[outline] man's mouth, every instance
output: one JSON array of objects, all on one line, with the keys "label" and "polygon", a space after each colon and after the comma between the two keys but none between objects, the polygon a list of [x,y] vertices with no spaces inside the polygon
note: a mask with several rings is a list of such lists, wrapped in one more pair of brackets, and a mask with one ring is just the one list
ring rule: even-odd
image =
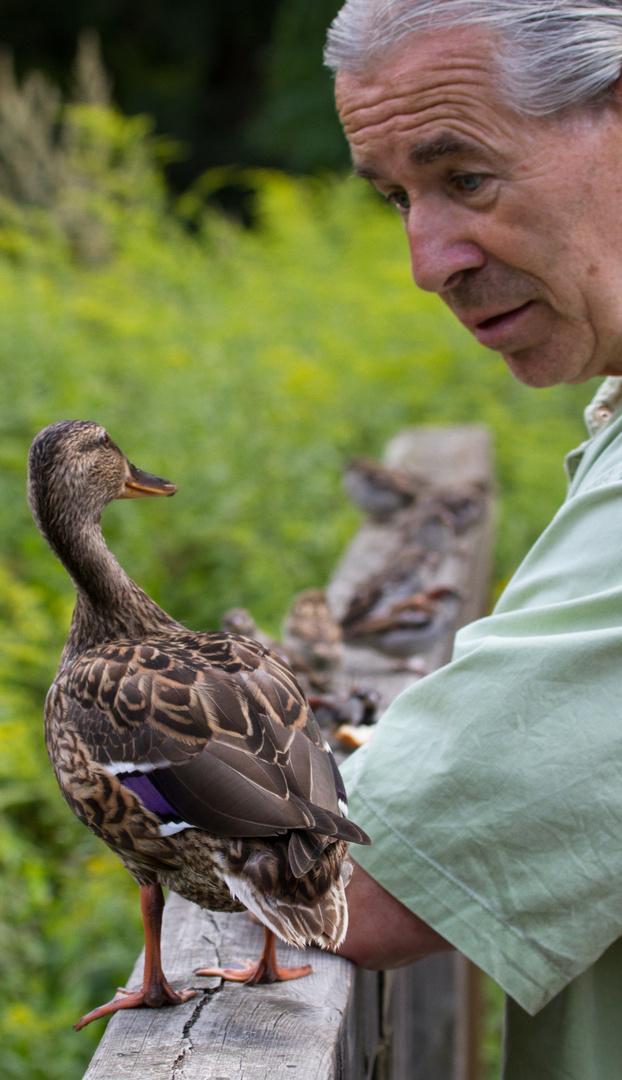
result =
[{"label": "man's mouth", "polygon": [[505,312],[485,319],[469,326],[477,339],[482,345],[491,348],[498,348],[502,340],[515,329],[524,315],[534,307],[535,301],[531,300],[518,307]]}]

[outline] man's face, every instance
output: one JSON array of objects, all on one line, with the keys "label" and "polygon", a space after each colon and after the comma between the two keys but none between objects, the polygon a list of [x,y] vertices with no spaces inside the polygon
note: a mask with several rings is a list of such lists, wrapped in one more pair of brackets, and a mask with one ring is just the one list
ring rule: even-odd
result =
[{"label": "man's face", "polygon": [[616,103],[597,111],[585,110],[564,119],[521,117],[499,101],[494,84],[494,57],[488,33],[472,26],[418,39],[365,76],[338,75],[337,103],[356,169],[393,203],[401,214],[410,246],[413,278],[419,287],[437,293],[481,343],[501,352],[514,376],[531,386],[546,386],[561,382],[577,383],[599,374],[622,374],[622,107]]}]

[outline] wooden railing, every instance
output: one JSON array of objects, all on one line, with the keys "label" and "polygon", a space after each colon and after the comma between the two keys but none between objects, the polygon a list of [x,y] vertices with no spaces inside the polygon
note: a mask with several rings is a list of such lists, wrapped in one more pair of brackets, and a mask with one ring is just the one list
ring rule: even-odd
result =
[{"label": "wooden railing", "polygon": [[[173,987],[197,986],[197,997],[175,1008],[129,1010],[113,1016],[84,1080],[321,1080],[479,1080],[480,978],[478,970],[459,954],[444,953],[395,972],[377,973],[363,971],[341,958],[316,950],[306,950],[314,972],[301,980],[251,988],[193,975],[197,966],[231,966],[260,953],[264,932],[245,915],[209,913],[172,894],[166,905],[163,932],[163,967]],[[467,427],[413,429],[399,434],[386,449],[387,465],[416,468],[431,484],[425,500],[382,522],[367,520],[344,555],[327,590],[333,611],[341,616],[357,588],[398,555],[405,535],[429,544],[431,558],[421,562],[422,588],[430,590],[446,587],[460,597],[457,613],[420,659],[429,671],[448,661],[456,628],[486,612],[493,519],[493,490],[489,438],[484,428]],[[353,686],[374,686],[384,707],[405,687],[422,676],[422,670],[399,669],[374,649],[347,647],[339,689],[346,694]],[[433,502],[448,491],[473,493],[474,512],[452,521],[452,514],[435,513]],[[281,962],[300,964],[300,951],[280,945]],[[142,975],[142,955],[126,985],[139,986]]]}]

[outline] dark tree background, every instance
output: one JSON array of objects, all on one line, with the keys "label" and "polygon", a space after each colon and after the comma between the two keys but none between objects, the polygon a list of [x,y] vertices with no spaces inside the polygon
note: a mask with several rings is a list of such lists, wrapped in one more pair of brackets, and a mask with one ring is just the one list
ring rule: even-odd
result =
[{"label": "dark tree background", "polygon": [[341,5],[338,0],[45,0],[0,0],[0,40],[13,51],[18,75],[34,67],[44,71],[67,90],[79,31],[93,27],[100,36],[104,61],[113,79],[115,100],[126,114],[146,112],[156,118],[157,130],[184,143],[185,159],[171,167],[171,181],[181,190],[207,167],[232,164],[274,166],[298,173],[345,166],[348,160],[347,149],[334,112],[331,75],[322,65],[322,50],[326,28]]}]

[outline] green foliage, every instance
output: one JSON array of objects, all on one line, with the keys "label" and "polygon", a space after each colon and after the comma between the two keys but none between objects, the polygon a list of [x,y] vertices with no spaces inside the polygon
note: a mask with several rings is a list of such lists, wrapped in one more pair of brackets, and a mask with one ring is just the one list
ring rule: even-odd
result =
[{"label": "green foliage", "polygon": [[237,0],[233,6],[229,0],[126,0],[122,3],[82,0],[78,3],[51,4],[42,0],[4,0],[2,7],[2,41],[13,50],[20,73],[35,67],[69,92],[76,41],[85,27],[95,28],[100,38],[107,69],[111,72],[116,100],[126,114],[147,113],[156,118],[157,128],[183,142],[187,153],[168,173],[180,191],[206,169],[231,162],[302,170],[348,166],[348,149],[336,119],[329,72],[322,66],[322,52],[326,29],[339,8],[341,0]]},{"label": "green foliage", "polygon": [[265,49],[263,68],[263,92],[261,104],[248,121],[245,132],[246,147],[257,161],[267,161],[297,172],[311,172],[321,166],[325,168],[342,168],[348,160],[348,150],[334,104],[333,75],[323,66],[322,59],[327,29],[341,6],[340,0],[317,0],[311,5],[304,0],[281,0],[269,46]]},{"label": "green foliage", "polygon": [[386,440],[404,424],[484,421],[495,434],[501,498],[497,583],[507,577],[563,497],[562,453],[582,438],[580,408],[590,394],[585,388],[532,392],[513,382],[496,356],[478,348],[435,298],[415,292],[409,278],[405,244],[397,217],[357,180],[293,180],[272,172],[240,178],[257,189],[258,228],[249,232],[203,208],[199,190],[183,199],[176,217],[169,212],[145,124],[100,107],[81,106],[75,114],[75,153],[88,206],[104,221],[110,241],[106,262],[81,261],[49,210],[3,204],[0,228],[0,350],[4,390],[0,403],[0,613],[0,870],[0,960],[3,991],[0,1020],[3,1076],[16,1080],[78,1077],[99,1030],[73,1034],[69,1023],[105,998],[124,979],[140,941],[135,887],[114,859],[81,828],[62,803],[45,760],[40,716],[73,605],[71,584],[36,533],[24,497],[28,445],[38,429],[59,418],[100,420],[138,465],[179,483],[176,499],[117,503],[107,511],[103,524],[110,544],[130,573],[176,617],[196,628],[214,628],[224,607],[247,605],[266,628],[274,631],[295,590],[325,582],[359,518],[340,493],[340,466],[350,454],[379,455]]},{"label": "green foliage", "polygon": [[16,580],[3,563],[0,567],[0,878],[0,983],[3,989],[0,1011],[0,1043],[3,1075],[9,1080],[64,1080],[69,1076],[80,1076],[101,1032],[102,1024],[80,1041],[71,1027],[89,999],[104,999],[126,974],[130,958],[136,953],[139,939],[136,888],[116,859],[82,828],[60,798],[45,752],[41,728],[41,707],[58,655],[58,646],[72,609],[68,598],[60,595],[44,600],[41,590]]},{"label": "green foliage", "polygon": [[174,144],[151,136],[152,121],[142,115],[127,120],[110,105],[108,98],[108,78],[101,61],[97,38],[86,32],[81,36],[76,62],[76,78],[73,97],[64,103],[57,88],[38,72],[31,73],[18,85],[9,56],[0,56],[0,223],[4,247],[17,246],[17,252],[29,238],[55,258],[57,253],[52,243],[67,245],[79,260],[96,265],[110,259],[125,216],[150,211],[162,212],[165,199],[164,183],[156,165],[174,154]]},{"label": "green foliage", "polygon": [[499,1080],[501,1072],[502,1056],[502,1045],[505,997],[500,987],[488,976],[483,975],[483,1008],[485,1022],[483,1026],[481,1048],[481,1061],[483,1080]]}]

